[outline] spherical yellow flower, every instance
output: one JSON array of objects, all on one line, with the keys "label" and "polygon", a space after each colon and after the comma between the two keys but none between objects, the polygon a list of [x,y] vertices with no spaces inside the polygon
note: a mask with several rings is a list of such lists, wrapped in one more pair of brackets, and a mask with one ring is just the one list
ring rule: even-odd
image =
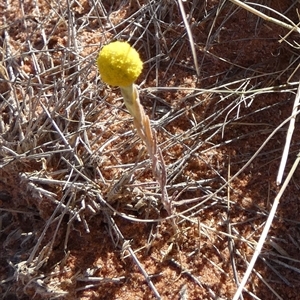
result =
[{"label": "spherical yellow flower", "polygon": [[138,77],[142,71],[143,65],[138,52],[126,42],[117,41],[109,44],[103,47],[98,56],[97,61],[97,65],[101,76],[103,81],[108,84],[114,86],[121,86],[125,87],[131,85]]}]

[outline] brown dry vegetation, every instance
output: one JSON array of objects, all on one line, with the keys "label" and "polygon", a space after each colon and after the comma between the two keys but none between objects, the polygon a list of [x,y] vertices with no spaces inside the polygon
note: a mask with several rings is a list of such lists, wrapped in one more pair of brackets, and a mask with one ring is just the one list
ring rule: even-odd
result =
[{"label": "brown dry vegetation", "polygon": [[[0,233],[0,299],[232,299],[244,275],[265,225],[274,200],[280,189],[275,183],[299,81],[299,28],[293,31],[263,19],[229,1],[217,0],[183,2],[193,39],[192,46],[178,1],[162,0],[101,1],[97,0],[59,1],[0,1]],[[299,299],[300,266],[299,173],[297,169],[282,196],[266,240],[243,293],[243,299]],[[138,81],[142,103],[152,121],[167,168],[167,191],[173,202],[174,215],[168,216],[162,205],[158,186],[152,175],[150,162],[144,145],[134,131],[131,117],[124,107],[119,90],[102,84],[95,66],[95,60],[100,47],[113,40],[128,40],[139,52],[144,62],[144,70]],[[268,16],[295,27],[299,22],[299,1],[281,0],[255,0],[251,6]],[[299,125],[297,121],[284,174],[285,179],[299,151]]]}]

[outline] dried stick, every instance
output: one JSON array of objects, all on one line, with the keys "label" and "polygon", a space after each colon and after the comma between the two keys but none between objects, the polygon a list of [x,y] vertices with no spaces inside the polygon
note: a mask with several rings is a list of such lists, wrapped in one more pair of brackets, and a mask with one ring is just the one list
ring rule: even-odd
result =
[{"label": "dried stick", "polygon": [[276,181],[277,185],[280,185],[283,177],[283,173],[286,165],[287,159],[289,152],[290,145],[295,125],[295,121],[300,100],[300,81],[298,87],[298,88],[296,96],[293,107],[293,109],[287,134],[286,139],[286,141],[284,149],[282,156],[280,165]]},{"label": "dried stick", "polygon": [[282,14],[281,16],[286,19],[294,25],[292,25],[288,24],[277,19],[270,17],[259,11],[250,6],[245,3],[238,0],[229,0],[233,3],[239,6],[256,15],[265,20],[273,23],[280,26],[285,28],[291,31],[295,31],[299,33],[300,33],[300,28],[290,20],[284,16]]},{"label": "dried stick", "polygon": [[134,262],[137,266],[140,271],[143,275],[148,285],[153,292],[156,298],[157,299],[161,299],[161,297],[146,271],[143,267],[141,263],[139,261],[130,245],[129,241],[125,239],[122,233],[117,225],[114,221],[112,217],[105,213],[107,218],[110,225],[113,229],[118,239],[122,244],[122,251],[128,251],[130,254]]},{"label": "dried stick", "polygon": [[249,264],[242,280],[233,298],[233,300],[238,300],[249,278],[259,255],[266,239],[277,209],[280,199],[292,177],[300,161],[300,153],[298,153],[297,158],[294,163],[285,181],[275,199],[271,210],[260,238],[258,242],[254,253]]}]

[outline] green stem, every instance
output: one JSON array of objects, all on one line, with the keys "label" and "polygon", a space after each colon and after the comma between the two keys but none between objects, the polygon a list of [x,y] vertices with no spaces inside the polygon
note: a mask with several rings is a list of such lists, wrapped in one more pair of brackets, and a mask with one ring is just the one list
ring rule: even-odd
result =
[{"label": "green stem", "polygon": [[133,83],[132,85],[131,85],[124,87],[120,87],[121,93],[122,95],[126,106],[131,115],[135,118],[137,118],[137,100],[138,94],[137,89]]}]

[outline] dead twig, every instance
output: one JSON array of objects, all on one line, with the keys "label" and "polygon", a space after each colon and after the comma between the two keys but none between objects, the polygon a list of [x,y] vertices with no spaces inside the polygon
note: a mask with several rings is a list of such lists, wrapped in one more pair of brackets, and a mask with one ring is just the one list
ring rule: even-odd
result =
[{"label": "dead twig", "polygon": [[[291,25],[279,20],[272,17],[270,17],[259,11],[250,6],[245,3],[238,0],[229,0],[233,3],[239,6],[256,15],[267,21],[271,22],[275,24],[285,28],[291,31],[295,31],[299,33],[300,35],[300,28],[290,20],[286,17],[281,14],[279,15],[281,16],[288,21],[293,24]],[[278,12],[274,11],[275,12],[278,14],[280,14]]]},{"label": "dead twig", "polygon": [[110,226],[113,230],[117,237],[119,242],[122,244],[122,252],[127,251],[129,252],[134,262],[137,266],[140,271],[145,278],[146,281],[148,285],[153,292],[156,298],[157,299],[161,299],[161,297],[147,272],[146,271],[138,259],[130,245],[130,241],[126,240],[123,235],[116,223],[114,221],[112,217],[108,215],[109,214],[105,212],[106,217]]},{"label": "dead twig", "polygon": [[233,298],[233,300],[238,300],[241,295],[243,290],[254,267],[256,261],[261,251],[274,218],[280,200],[295,171],[300,161],[300,153],[298,153],[297,157],[286,179],[274,201],[273,204],[272,208],[269,215],[262,233],[257,245],[254,253],[249,264],[242,280]]},{"label": "dead twig", "polygon": [[297,110],[299,106],[300,100],[300,81],[298,87],[298,88],[293,107],[292,114],[291,114],[289,127],[287,132],[286,141],[284,149],[282,156],[280,165],[276,181],[277,185],[280,185],[283,177],[283,173],[285,168],[288,156],[292,137],[295,126],[295,122],[297,114]]}]

